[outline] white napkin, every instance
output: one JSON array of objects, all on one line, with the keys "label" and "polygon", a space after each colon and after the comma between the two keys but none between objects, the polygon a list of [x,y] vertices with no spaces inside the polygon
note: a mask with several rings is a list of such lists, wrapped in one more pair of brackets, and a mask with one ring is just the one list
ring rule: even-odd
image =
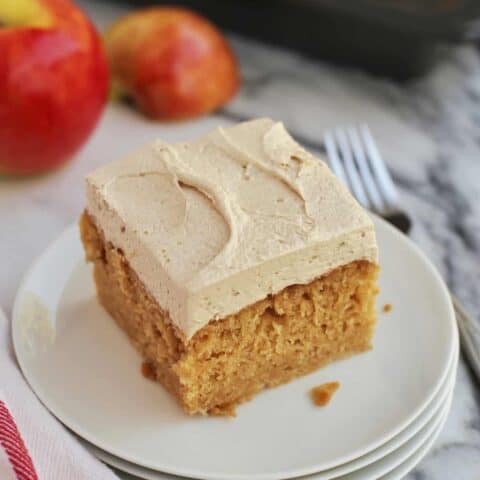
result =
[{"label": "white napkin", "polygon": [[11,346],[9,325],[5,315],[0,311],[0,480],[118,480],[114,473],[87,451],[47,410],[38,400],[25,381],[16,363]]}]

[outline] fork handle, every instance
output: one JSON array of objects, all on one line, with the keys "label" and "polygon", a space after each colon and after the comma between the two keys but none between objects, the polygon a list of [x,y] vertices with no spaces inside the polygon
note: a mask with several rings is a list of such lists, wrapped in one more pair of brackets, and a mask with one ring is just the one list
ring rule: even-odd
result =
[{"label": "fork handle", "polygon": [[452,293],[452,299],[460,335],[461,342],[464,353],[468,356],[469,363],[478,380],[480,381],[480,328],[477,323],[465,310],[458,299]]}]

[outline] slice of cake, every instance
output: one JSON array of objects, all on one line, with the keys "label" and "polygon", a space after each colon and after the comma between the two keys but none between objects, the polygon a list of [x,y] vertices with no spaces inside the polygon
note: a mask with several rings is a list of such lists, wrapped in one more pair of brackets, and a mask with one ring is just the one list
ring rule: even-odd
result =
[{"label": "slice of cake", "polygon": [[250,398],[261,389],[281,384],[335,360],[370,348],[375,321],[374,301],[377,290],[377,247],[372,220],[322,162],[307,152],[290,137],[281,123],[262,118],[225,129],[219,128],[199,140],[173,145],[158,141],[128,157],[100,168],[87,178],[87,208],[81,219],[81,233],[88,260],[94,263],[94,274],[99,300],[129,337],[157,380],[167,388],[190,414],[232,414],[235,405]]}]

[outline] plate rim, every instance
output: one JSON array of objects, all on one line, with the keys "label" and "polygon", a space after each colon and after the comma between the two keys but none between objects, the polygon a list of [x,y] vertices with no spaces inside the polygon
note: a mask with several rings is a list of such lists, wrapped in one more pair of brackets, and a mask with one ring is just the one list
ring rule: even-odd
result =
[{"label": "plate rim", "polygon": [[443,430],[451,412],[452,405],[451,404],[449,410],[438,426],[420,447],[416,450],[403,461],[388,472],[384,473],[378,480],[401,480],[417,466],[427,455]]},{"label": "plate rim", "polygon": [[[163,466],[160,471],[174,475],[200,479],[217,480],[280,480],[322,472],[356,459],[371,452],[396,436],[409,425],[427,408],[444,383],[455,352],[455,345],[459,342],[454,310],[450,294],[445,282],[434,264],[412,240],[380,217],[370,212],[375,224],[375,231],[378,223],[399,241],[405,244],[410,252],[416,256],[435,282],[439,293],[446,303],[446,315],[451,332],[451,340],[446,362],[441,375],[437,379],[435,385],[423,401],[405,419],[389,432],[366,446],[344,455],[332,461],[301,468],[257,474],[238,474],[219,471],[201,473],[192,471],[188,468],[180,468],[171,465]],[[98,442],[93,441],[92,436],[87,432],[76,422],[56,413],[48,406],[47,395],[30,376],[19,353],[18,325],[19,311],[28,282],[41,263],[57,246],[70,237],[76,232],[76,240],[79,240],[77,222],[73,222],[62,231],[34,260],[22,278],[16,293],[12,311],[12,326],[11,333],[15,354],[21,370],[31,389],[47,409],[60,421],[70,429],[93,444],[117,457],[153,470],[160,469],[147,461],[142,461],[127,455],[119,455],[115,448],[111,448]]]},{"label": "plate rim", "polygon": [[[431,430],[423,442],[411,451],[408,452],[407,457],[402,460],[398,463],[391,466],[391,470],[381,473],[382,477],[390,474],[396,469],[400,467],[418,453],[422,453],[422,457],[416,462],[416,464],[427,454],[431,446],[442,430],[449,415],[451,408],[451,399],[446,398],[441,408],[441,412],[437,412],[437,417],[430,419],[434,425],[430,426]],[[143,474],[133,470],[125,470],[117,465],[109,463],[107,459],[109,455],[107,451],[107,456],[98,456],[90,449],[90,445],[85,445],[82,441],[82,445],[96,458],[105,463],[109,466],[121,471],[130,475],[138,476]],[[165,478],[144,477],[142,476],[138,477],[146,480],[176,480],[180,478],[174,475],[160,471],[151,471],[156,475],[166,475]],[[332,478],[341,480],[344,475],[352,476],[358,471],[356,470]],[[317,472],[308,476],[305,480],[318,480],[317,475],[322,472]],[[187,476],[184,480],[197,480]],[[295,477],[290,480],[296,480],[299,477]],[[380,460],[385,457],[381,457],[377,460]],[[373,464],[370,464],[363,467],[367,467]],[[395,450],[389,453],[395,453]],[[141,469],[146,468],[140,466]]]},{"label": "plate rim", "polygon": [[[369,466],[380,460],[386,456],[400,448],[410,441],[430,422],[434,421],[435,418],[439,418],[437,428],[442,422],[443,415],[447,419],[451,407],[452,398],[456,381],[456,376],[459,356],[458,352],[454,359],[454,363],[449,367],[449,377],[445,386],[445,391],[441,393],[442,398],[434,410],[433,414],[418,426],[413,434],[393,448],[389,449],[381,455],[370,461],[365,462],[343,471],[339,471],[346,463],[332,469],[320,471],[313,473],[314,477],[310,480],[326,480],[326,478],[337,478],[337,476],[352,475],[358,470]],[[168,473],[162,471],[151,469],[134,464],[120,457],[117,457],[101,449],[83,438],[79,437],[82,444],[97,458],[111,466],[126,473],[138,476],[147,480],[151,477],[143,477],[144,473],[132,470],[126,470],[114,463],[109,463],[109,458],[113,456],[115,461],[119,460],[130,464],[135,467],[145,470],[149,470],[148,474],[161,475],[168,475],[163,479],[160,477],[156,478],[152,477],[152,480],[175,480],[175,477]],[[95,451],[99,450],[103,455],[96,455]],[[352,460],[352,463],[358,460],[363,457]],[[418,447],[421,448],[423,444]],[[372,454],[373,452],[365,455]],[[328,477],[323,476],[328,475]]]},{"label": "plate rim", "polygon": [[[381,480],[385,477],[389,480],[397,479],[398,480],[403,479],[405,475],[412,471],[415,467],[428,453],[442,431],[450,415],[453,403],[454,389],[452,389],[446,403],[448,404],[445,413],[438,424],[417,449],[412,452],[398,464],[391,469],[381,475],[377,480]],[[388,478],[393,474],[394,478]],[[397,471],[400,467],[401,471]]]},{"label": "plate rim", "polygon": [[[380,478],[388,474],[400,466],[419,450],[422,450],[431,440],[433,442],[442,430],[449,416],[453,400],[454,389],[452,388],[443,406],[442,411],[434,421],[434,426],[431,426],[431,431],[427,434],[416,448],[405,453],[402,459],[392,466],[388,466],[386,470],[380,473],[378,472],[373,472],[376,478]],[[316,480],[314,476],[311,480]],[[425,454],[428,450],[428,447],[425,452]]]}]

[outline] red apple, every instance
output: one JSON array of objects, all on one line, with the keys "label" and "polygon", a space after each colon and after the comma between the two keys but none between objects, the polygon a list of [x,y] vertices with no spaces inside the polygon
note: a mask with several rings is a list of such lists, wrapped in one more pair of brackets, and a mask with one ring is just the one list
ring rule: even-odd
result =
[{"label": "red apple", "polygon": [[69,0],[0,0],[0,173],[15,174],[28,174],[41,172],[65,162],[87,139],[98,119],[107,99],[108,89],[108,70],[100,39],[88,18]]},{"label": "red apple", "polygon": [[112,75],[113,84],[119,94],[131,97],[144,113],[151,117],[164,120],[188,118],[207,113],[220,107],[234,95],[239,85],[239,70],[233,54],[225,39],[215,26],[199,15],[186,9],[173,7],[151,7],[128,14],[117,21],[109,28],[105,36],[105,45]]}]

